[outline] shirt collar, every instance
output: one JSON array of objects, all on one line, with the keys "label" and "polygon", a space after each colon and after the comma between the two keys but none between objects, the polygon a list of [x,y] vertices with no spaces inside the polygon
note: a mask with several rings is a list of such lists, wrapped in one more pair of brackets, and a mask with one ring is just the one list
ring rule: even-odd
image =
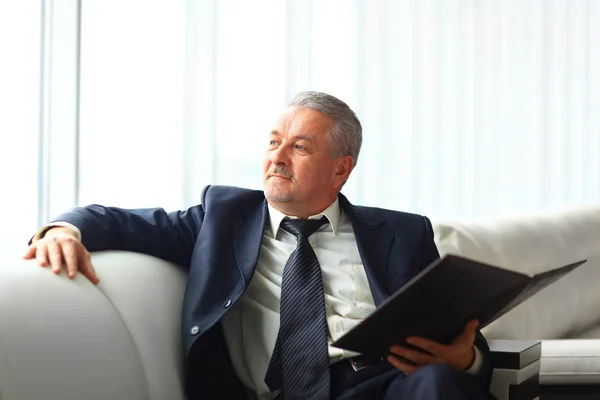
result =
[{"label": "shirt collar", "polygon": [[[335,201],[321,213],[316,215],[310,216],[309,219],[318,219],[324,216],[327,218],[331,226],[334,236],[335,236],[341,216],[341,210],[337,196]],[[286,215],[268,204],[268,209],[269,213],[271,230],[273,237],[276,237],[279,228],[282,220],[287,217],[293,219],[299,217]]]}]

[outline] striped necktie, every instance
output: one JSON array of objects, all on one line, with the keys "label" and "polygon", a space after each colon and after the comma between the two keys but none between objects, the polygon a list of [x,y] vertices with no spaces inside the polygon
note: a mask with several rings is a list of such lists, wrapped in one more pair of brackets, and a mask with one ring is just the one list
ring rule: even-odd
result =
[{"label": "striped necktie", "polygon": [[326,218],[320,219],[287,219],[282,221],[281,227],[297,237],[297,246],[290,256],[284,267],[282,281],[280,307],[280,326],[275,346],[266,375],[265,381],[272,392],[280,388],[280,397],[286,400],[304,399],[319,400],[328,400],[330,395],[330,382],[328,348],[328,328],[325,313],[324,291],[319,262],[307,238],[324,224],[328,222]]}]

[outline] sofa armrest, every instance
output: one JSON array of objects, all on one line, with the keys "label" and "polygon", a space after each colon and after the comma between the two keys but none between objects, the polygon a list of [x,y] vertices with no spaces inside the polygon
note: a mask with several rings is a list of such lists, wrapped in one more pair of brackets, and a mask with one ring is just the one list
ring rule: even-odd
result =
[{"label": "sofa armrest", "polygon": [[102,252],[92,254],[92,262],[101,281],[96,287],[80,274],[72,282],[63,274],[58,276],[30,261],[16,260],[0,264],[0,399],[7,400],[42,398],[79,399],[183,399],[183,365],[180,341],[180,318],[186,275],[183,269],[152,257],[126,252]]},{"label": "sofa armrest", "polygon": [[499,400],[531,400],[536,398],[540,395],[539,381],[541,348],[541,342],[537,341],[495,340],[488,340],[491,353],[493,372],[490,390],[495,397]]}]

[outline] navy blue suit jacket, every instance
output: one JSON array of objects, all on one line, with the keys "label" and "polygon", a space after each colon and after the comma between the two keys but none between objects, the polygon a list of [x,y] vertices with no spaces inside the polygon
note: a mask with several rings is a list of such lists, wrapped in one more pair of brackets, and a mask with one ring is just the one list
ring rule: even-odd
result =
[{"label": "navy blue suit jacket", "polygon": [[[231,367],[219,322],[231,304],[237,302],[250,282],[256,266],[265,225],[268,221],[268,210],[264,192],[224,186],[209,186],[204,189],[201,204],[184,211],[168,213],[161,209],[144,209],[130,210],[94,205],[71,210],[55,219],[72,223],[81,230],[83,243],[89,251],[113,249],[126,250],[148,254],[189,267],[188,283],[184,300],[182,319],[182,332],[184,349],[187,360],[187,384],[191,397],[214,398],[243,398],[243,390]],[[431,222],[424,216],[375,208],[354,206],[340,193],[339,198],[340,206],[350,219],[375,303],[379,305],[425,267],[439,257],[434,241]],[[482,384],[488,385],[491,374],[487,343],[479,333],[475,342],[485,358]]]}]

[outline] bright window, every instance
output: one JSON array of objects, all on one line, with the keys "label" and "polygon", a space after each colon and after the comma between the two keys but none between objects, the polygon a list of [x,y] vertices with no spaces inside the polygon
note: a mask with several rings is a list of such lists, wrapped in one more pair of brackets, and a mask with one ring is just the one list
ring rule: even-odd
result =
[{"label": "bright window", "polygon": [[125,207],[143,207],[160,206],[170,209],[181,209],[181,178],[184,162],[182,158],[183,144],[184,92],[183,88],[185,28],[183,1],[108,0],[100,2],[85,2],[82,7],[80,125],[80,154],[79,205],[95,203]]},{"label": "bright window", "polygon": [[0,232],[0,258],[25,253],[27,239],[37,227],[38,193],[38,153],[40,74],[40,33],[41,22],[40,1],[0,1],[0,53],[2,58],[0,64],[0,203],[2,226]]}]

